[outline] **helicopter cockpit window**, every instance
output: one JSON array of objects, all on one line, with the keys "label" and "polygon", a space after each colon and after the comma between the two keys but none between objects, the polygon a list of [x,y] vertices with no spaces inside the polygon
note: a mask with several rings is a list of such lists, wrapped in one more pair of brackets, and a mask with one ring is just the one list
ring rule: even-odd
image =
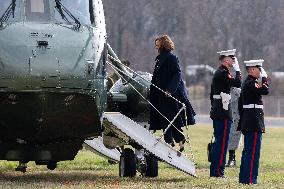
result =
[{"label": "helicopter cockpit window", "polygon": [[20,10],[19,1],[15,0],[0,0],[0,23],[5,22],[18,20],[20,16]]},{"label": "helicopter cockpit window", "polygon": [[[86,25],[90,25],[92,18],[91,20],[90,7],[89,2],[93,2],[92,1],[86,0],[61,0],[60,2],[72,15],[73,16],[82,24]],[[75,22],[72,20],[73,19],[68,17],[68,14],[65,14],[62,16],[59,11],[55,11],[55,19],[60,22],[65,23],[69,21],[70,22]],[[64,18],[65,16],[66,18]],[[67,18],[67,20],[65,19]]]},{"label": "helicopter cockpit window", "polygon": [[1,0],[0,3],[0,11],[1,17],[3,15],[6,10],[7,10],[9,6],[12,2],[12,0]]},{"label": "helicopter cockpit window", "polygon": [[26,0],[25,14],[27,22],[28,21],[40,22],[43,21],[48,21],[51,19],[50,10],[49,0]]}]

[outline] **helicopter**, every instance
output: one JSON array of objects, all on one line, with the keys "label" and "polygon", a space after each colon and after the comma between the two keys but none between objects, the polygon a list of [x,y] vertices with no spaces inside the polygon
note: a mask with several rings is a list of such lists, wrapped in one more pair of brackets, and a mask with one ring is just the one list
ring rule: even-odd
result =
[{"label": "helicopter", "polygon": [[[153,177],[158,176],[158,160],[164,161],[195,177],[195,165],[185,156],[178,153],[168,145],[158,140],[146,129],[135,122],[147,122],[149,115],[149,104],[144,100],[148,98],[151,74],[131,72],[121,64],[120,60],[107,42],[106,25],[102,0],[1,0],[0,6],[0,160],[19,161],[20,163],[16,170],[25,172],[27,163],[34,160],[37,165],[46,165],[48,169],[53,170],[57,167],[57,163],[61,161],[73,160],[86,140],[91,140],[102,136],[104,146],[110,149],[118,148],[121,155],[119,161],[119,175],[123,177],[134,177],[137,169],[146,176]],[[107,64],[117,71],[121,78],[109,91],[107,88]],[[142,141],[143,136],[153,143],[146,144]],[[133,130],[140,131],[139,136]],[[124,147],[129,144],[132,148]],[[136,95],[137,91],[143,95]],[[165,150],[160,152],[157,148]]]}]

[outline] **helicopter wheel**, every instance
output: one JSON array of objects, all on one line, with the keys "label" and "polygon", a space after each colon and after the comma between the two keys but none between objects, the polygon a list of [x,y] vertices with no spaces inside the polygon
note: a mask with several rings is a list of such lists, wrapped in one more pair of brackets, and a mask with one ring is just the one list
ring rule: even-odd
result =
[{"label": "helicopter wheel", "polygon": [[15,168],[15,172],[16,171],[24,173],[26,172],[27,166],[28,161],[19,161],[19,165]]},{"label": "helicopter wheel", "polygon": [[47,168],[50,170],[55,170],[57,167],[57,163],[55,162],[50,162],[47,164]]},{"label": "helicopter wheel", "polygon": [[146,156],[146,172],[145,176],[148,177],[157,177],[158,175],[158,162],[157,158],[151,155],[147,155],[149,156]]},{"label": "helicopter wheel", "polygon": [[19,166],[15,168],[15,172],[16,171],[20,172],[25,173],[27,168],[26,166]]},{"label": "helicopter wheel", "polygon": [[132,149],[128,148],[127,148],[125,149],[124,149],[122,154],[121,155],[119,165],[119,176],[122,177],[134,177],[136,174],[136,160],[135,155]]}]

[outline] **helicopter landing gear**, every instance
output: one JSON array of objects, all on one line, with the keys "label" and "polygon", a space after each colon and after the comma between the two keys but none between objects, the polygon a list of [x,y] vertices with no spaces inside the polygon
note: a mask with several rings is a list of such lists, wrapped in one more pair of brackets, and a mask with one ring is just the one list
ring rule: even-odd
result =
[{"label": "helicopter landing gear", "polygon": [[27,168],[27,163],[29,162],[21,162],[20,160],[19,165],[15,168],[15,172],[16,171],[20,172],[25,173]]},{"label": "helicopter landing gear", "polygon": [[158,162],[157,158],[143,149],[136,149],[135,152],[137,165],[137,169],[141,174],[144,177],[157,177],[158,175]]},{"label": "helicopter landing gear", "polygon": [[132,149],[128,148],[124,149],[121,155],[119,165],[119,176],[122,177],[134,177],[136,174],[136,160],[135,155]]},{"label": "helicopter landing gear", "polygon": [[148,177],[157,177],[158,175],[158,161],[156,157],[152,155],[147,155],[146,158],[146,171],[145,176]]},{"label": "helicopter landing gear", "polygon": [[119,167],[119,176],[122,177],[134,177],[136,174],[136,170],[141,173],[142,178],[143,177],[149,177],[153,178],[158,176],[158,160],[154,155],[150,154],[143,149],[135,149],[135,154],[132,149],[128,148],[127,148],[122,151],[122,154],[120,158]]},{"label": "helicopter landing gear", "polygon": [[141,174],[143,177],[147,175],[145,175],[146,173],[146,169],[147,169],[146,165],[145,150],[143,149],[135,149],[135,153],[136,159],[137,169]]},{"label": "helicopter landing gear", "polygon": [[57,167],[57,162],[50,162],[47,164],[47,168],[50,170],[55,170]]}]

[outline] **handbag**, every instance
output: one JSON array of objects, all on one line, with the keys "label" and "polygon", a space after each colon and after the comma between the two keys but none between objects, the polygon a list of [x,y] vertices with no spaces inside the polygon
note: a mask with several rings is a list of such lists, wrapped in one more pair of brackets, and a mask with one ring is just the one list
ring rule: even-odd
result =
[{"label": "handbag", "polygon": [[213,154],[213,146],[215,142],[215,140],[213,143],[213,136],[214,138],[213,134],[211,140],[208,144],[207,147],[207,152],[208,162],[211,162]]}]

